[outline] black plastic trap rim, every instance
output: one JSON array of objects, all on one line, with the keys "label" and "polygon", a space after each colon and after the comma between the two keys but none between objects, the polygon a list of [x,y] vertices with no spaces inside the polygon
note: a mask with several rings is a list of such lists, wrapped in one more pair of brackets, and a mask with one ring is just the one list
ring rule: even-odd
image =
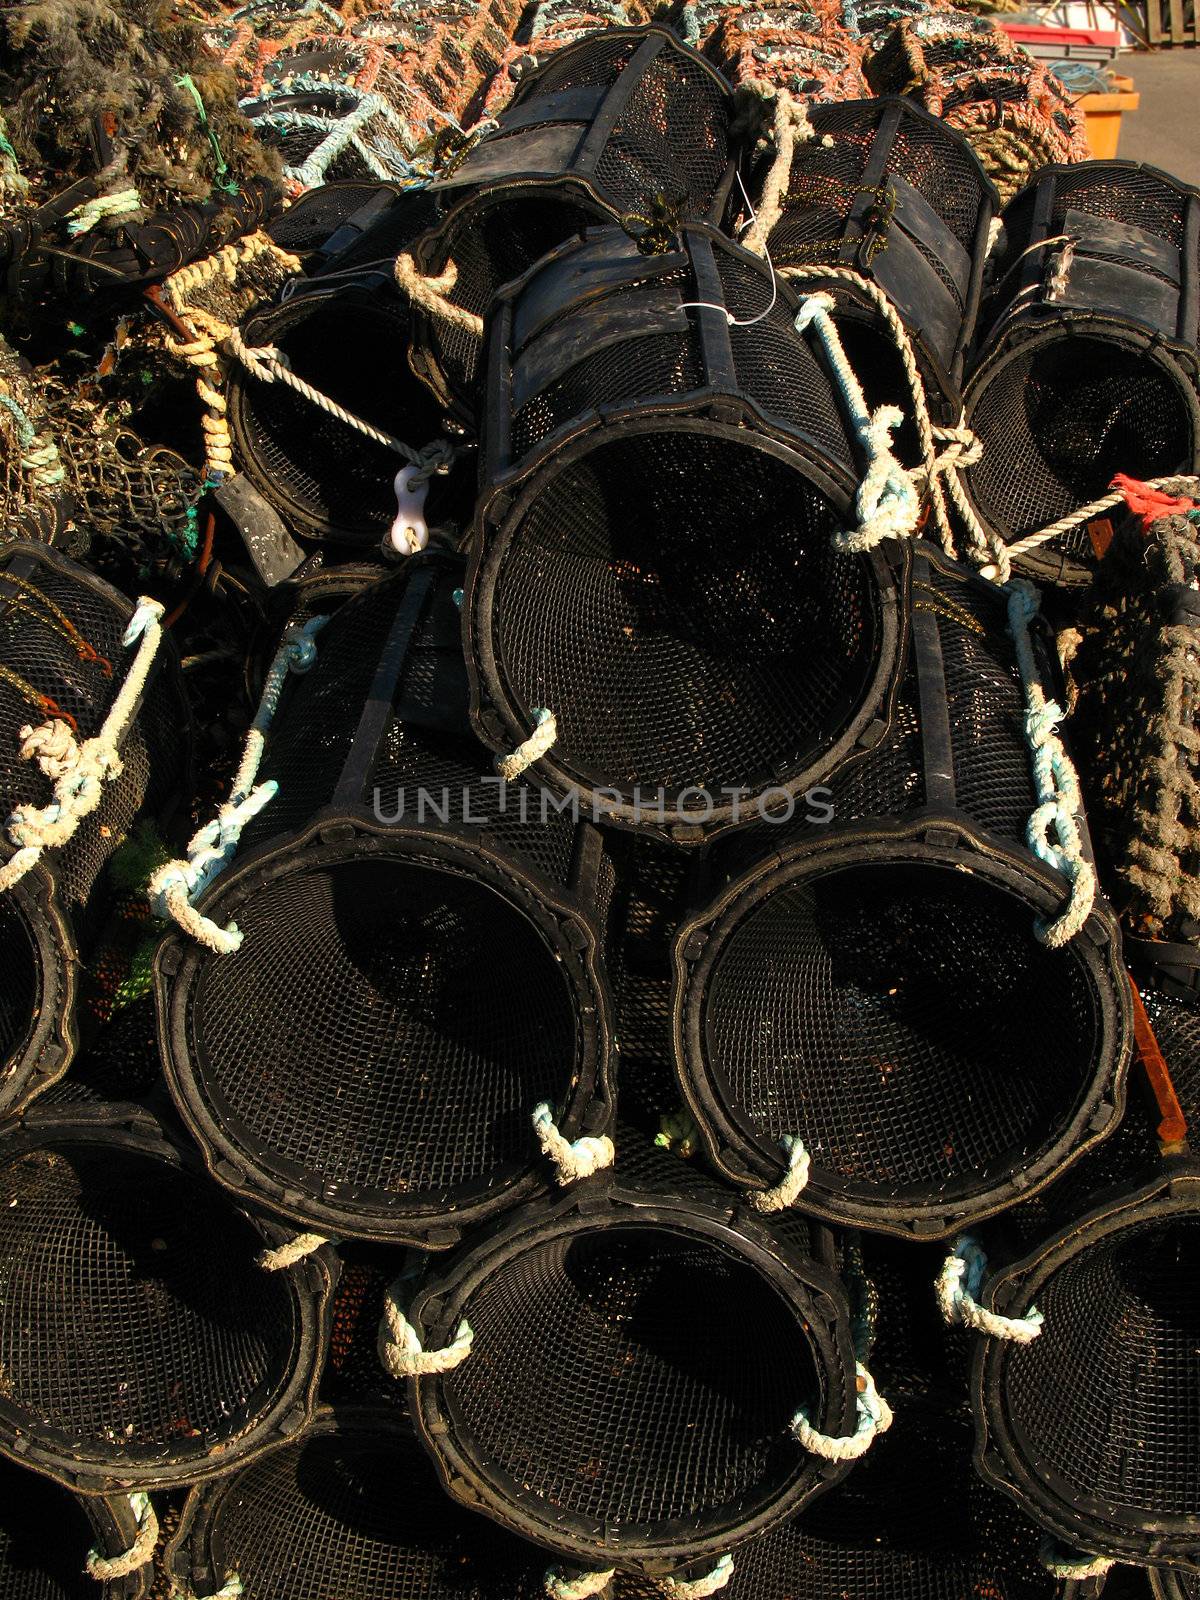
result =
[{"label": "black plastic trap rim", "polygon": [[0,1358],[5,1376],[0,1398],[0,1452],[85,1494],[192,1484],[295,1437],[310,1419],[328,1335],[329,1265],[320,1255],[273,1274],[257,1266],[257,1254],[288,1236],[236,1212],[204,1179],[195,1160],[170,1142],[147,1113],[113,1107],[94,1113],[68,1107],[32,1113],[0,1141]]},{"label": "black plastic trap rim", "polygon": [[[303,194],[286,210],[270,222],[265,231],[280,248],[301,256],[316,252],[319,258],[331,254],[330,245],[348,223],[354,228],[353,219],[373,213],[376,207],[382,208],[403,192],[400,185],[381,181],[344,180],[322,185]],[[347,231],[347,243],[354,234]]]},{"label": "black plastic trap rim", "polygon": [[466,1318],[475,1336],[469,1357],[450,1373],[410,1381],[410,1402],[423,1440],[452,1496],[571,1562],[654,1574],[720,1557],[732,1542],[775,1526],[845,1474],[849,1466],[808,1455],[789,1430],[796,1408],[803,1404],[821,1430],[842,1435],[855,1427],[855,1383],[846,1295],[830,1270],[793,1250],[739,1210],[600,1183],[580,1185],[557,1204],[533,1203],[466,1248],[435,1281],[418,1292],[407,1314],[427,1350],[444,1346]]},{"label": "black plastic trap rim", "polygon": [[[332,415],[279,381],[264,383],[235,362],[227,385],[229,423],[239,462],[260,493],[284,515],[302,537],[358,545],[378,545],[398,512],[393,480],[406,461],[400,455]],[[324,290],[310,289],[251,319],[242,332],[248,346],[277,347],[296,375],[361,419],[418,450],[443,435],[441,412],[408,371],[410,328],[407,306],[395,295],[351,283]]]},{"label": "black plastic trap rim", "polygon": [[[857,468],[828,372],[791,324],[799,301],[760,261],[701,224],[688,224],[671,254],[649,260],[615,229],[565,247],[504,292],[493,318],[485,473],[465,603],[474,726],[494,750],[511,750],[529,734],[537,708],[549,707],[558,722],[556,741],[532,770],[557,794],[577,793],[605,820],[692,844],[754,816],[754,805],[769,792],[777,806],[825,777],[877,736],[881,704],[898,671],[897,554],[842,555],[831,542],[849,512]],[[749,329],[730,328],[720,314],[688,308],[693,300],[761,310],[775,295],[772,314]]]},{"label": "black plastic trap rim", "polygon": [[[661,24],[638,28],[605,27],[560,50],[525,80],[493,130],[429,188],[447,210],[444,220],[419,243],[413,255],[422,273],[440,278],[452,261],[457,277],[448,295],[453,304],[485,317],[498,290],[564,241],[601,222],[620,222],[638,236],[657,219],[718,221],[734,174],[729,128],[733,98],[728,84],[712,65]],[[414,307],[414,366],[440,400],[469,424],[477,420],[484,348],[476,334]]]},{"label": "black plastic trap rim", "polygon": [[128,1497],[119,1495],[78,1497],[41,1476],[9,1461],[0,1461],[0,1595],[5,1600],[98,1600],[140,1600],[146,1589],[146,1568],[123,1579],[110,1579],[102,1587],[85,1571],[88,1554],[93,1549],[109,1559],[131,1548],[139,1528]]},{"label": "black plastic trap rim", "polygon": [[758,1187],[781,1179],[783,1134],[801,1136],[813,1162],[800,1204],[818,1217],[886,1232],[942,1238],[1037,1191],[1109,1130],[1124,1103],[1124,1017],[1114,984],[1115,930],[1100,917],[1060,951],[1038,944],[1032,923],[1061,904],[1061,891],[978,835],[941,823],[870,827],[839,838],[789,845],[738,877],[679,931],[675,948],[674,1035],[679,1083],[717,1169],[731,1181]]},{"label": "black plastic trap rim", "polygon": [[216,1593],[228,1572],[236,1571],[250,1595],[287,1595],[290,1600],[315,1600],[331,1593],[347,1600],[543,1600],[544,1557],[447,1499],[406,1422],[363,1407],[322,1408],[305,1439],[192,1492],[167,1553],[167,1569],[187,1593]]},{"label": "black plastic trap rim", "polygon": [[979,1338],[971,1384],[977,1431],[976,1459],[982,1474],[1068,1545],[1120,1560],[1169,1565],[1200,1573],[1200,1445],[1195,1423],[1200,1392],[1200,1277],[1194,1267],[1200,1228],[1200,1179],[1194,1170],[1170,1164],[1155,1181],[1109,1199],[1026,1256],[994,1273],[984,1285],[983,1304],[1005,1315],[1022,1315],[1035,1303],[1045,1317],[1040,1335],[1025,1346]]},{"label": "black plastic trap rim", "polygon": [[1163,1568],[1150,1570],[1147,1575],[1149,1583],[1149,1591],[1154,1600],[1196,1600],[1200,1595],[1200,1578],[1195,1575]]},{"label": "black plastic trap rim", "polygon": [[605,1070],[611,1025],[596,962],[596,941],[571,905],[501,855],[430,831],[384,825],[344,814],[318,819],[308,830],[231,868],[200,903],[205,915],[240,926],[246,942],[232,957],[214,956],[179,935],[167,938],[156,961],[160,1038],[168,1086],[214,1177],[232,1192],[305,1226],[344,1236],[442,1248],[456,1243],[463,1228],[546,1186],[550,1177],[532,1128],[533,1108],[548,1099],[566,1136],[603,1131],[612,1117]]}]

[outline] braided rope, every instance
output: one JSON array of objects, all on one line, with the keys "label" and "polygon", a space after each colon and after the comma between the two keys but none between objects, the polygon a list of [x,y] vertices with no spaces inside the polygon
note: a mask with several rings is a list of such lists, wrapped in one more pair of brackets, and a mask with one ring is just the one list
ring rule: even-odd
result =
[{"label": "braided rope", "polygon": [[569,1142],[561,1133],[554,1120],[551,1106],[544,1102],[536,1106],[533,1116],[533,1126],[543,1153],[553,1164],[557,1183],[563,1186],[590,1176],[613,1165],[615,1160],[615,1145],[608,1136],[584,1136]]},{"label": "braided rope", "polygon": [[546,1571],[544,1579],[544,1591],[549,1600],[589,1600],[604,1593],[616,1574],[616,1568],[599,1571],[586,1571],[572,1575],[566,1574],[557,1569],[551,1568]]},{"label": "braided rope", "polygon": [[677,1600],[706,1600],[726,1587],[734,1576],[734,1557],[730,1554],[724,1554],[711,1572],[695,1580],[682,1580],[667,1576],[662,1581],[662,1588]]},{"label": "braided rope", "polygon": [[0,391],[0,404],[13,418],[16,424],[18,444],[21,450],[20,467],[29,472],[35,488],[53,488],[64,480],[66,473],[55,442],[46,435],[39,433],[29,416],[11,395]]},{"label": "braided rope", "polygon": [[1061,708],[1047,697],[1038,675],[1029,624],[1039,611],[1038,590],[1024,580],[1013,579],[1008,586],[1008,631],[1013,639],[1026,702],[1025,732],[1032,758],[1034,786],[1039,802],[1026,824],[1026,842],[1039,859],[1063,875],[1071,886],[1068,904],[1057,918],[1048,924],[1039,918],[1035,924],[1036,937],[1052,949],[1063,946],[1082,929],[1094,905],[1097,887],[1095,871],[1084,856],[1082,837],[1077,820],[1082,804],[1077,774],[1056,729],[1063,716]]},{"label": "braided rope", "polygon": [[986,1269],[987,1257],[977,1239],[969,1234],[960,1237],[943,1265],[935,1284],[937,1301],[944,1319],[949,1325],[957,1324],[996,1338],[1019,1344],[1028,1344],[1040,1334],[1044,1322],[1043,1314],[1033,1306],[1022,1318],[1007,1317],[983,1308],[977,1299]]},{"label": "braided rope", "polygon": [[457,266],[449,260],[440,276],[426,277],[420,271],[413,257],[405,252],[396,257],[394,273],[397,284],[413,302],[432,315],[459,327],[481,340],[483,335],[483,318],[465,308],[453,304],[448,298],[458,281]]},{"label": "braided rope", "polygon": [[426,1352],[415,1331],[400,1308],[397,1298],[398,1280],[386,1293],[377,1346],[382,1365],[391,1376],[398,1379],[449,1372],[462,1364],[470,1354],[474,1336],[469,1324],[464,1319],[460,1324],[453,1342],[442,1350]]},{"label": "braided rope", "polygon": [[[1055,538],[1068,533],[1123,504],[1126,498],[1124,489],[1116,489],[1037,531],[1007,545],[1005,553],[1010,563]],[[1200,478],[1168,476],[1145,480],[1145,486],[1157,490],[1169,484],[1188,482],[1200,487]],[[989,577],[999,576],[996,570],[985,568],[982,575]]]},{"label": "braided rope", "polygon": [[1041,1565],[1053,1576],[1059,1579],[1081,1581],[1106,1575],[1115,1564],[1114,1560],[1085,1553],[1066,1553],[1053,1538],[1048,1537],[1040,1544],[1039,1557]]},{"label": "braided rope", "polygon": [[278,1247],[264,1250],[256,1258],[258,1266],[264,1270],[273,1271],[285,1270],[311,1255],[324,1246],[336,1242],[329,1237],[315,1232],[303,1232]]},{"label": "braided rope", "polygon": [[148,1495],[144,1492],[136,1492],[129,1495],[129,1502],[134,1513],[138,1529],[134,1542],[129,1549],[114,1557],[105,1557],[95,1548],[89,1551],[84,1570],[95,1579],[104,1582],[125,1577],[149,1565],[153,1559],[159,1535],[159,1525],[156,1513]]},{"label": "braided rope", "polygon": [[200,944],[217,954],[230,954],[240,948],[244,936],[233,922],[223,929],[195,909],[194,902],[234,857],[244,826],[272,800],[279,786],[272,780],[257,786],[256,781],[265,747],[265,739],[289,674],[307,672],[316,659],[315,635],[329,619],[322,615],[288,628],[270,666],[256,713],[249,729],[229,800],[220,807],[217,817],[200,829],[189,842],[187,858],[167,861],[152,874],[146,890],[155,915],[173,921]]},{"label": "braided rope", "polygon": [[857,1400],[857,1424],[854,1434],[846,1436],[825,1435],[813,1427],[805,1410],[798,1410],[791,1425],[795,1438],[810,1452],[830,1461],[850,1461],[859,1459],[869,1448],[877,1435],[889,1430],[894,1416],[887,1402],[878,1392],[871,1375],[859,1360],[856,1364]]},{"label": "braided rope", "polygon": [[766,256],[768,241],[781,216],[797,143],[809,141],[816,136],[806,107],[781,88],[775,94],[774,142],[776,153],[764,184],[757,211],[750,227],[741,239],[743,246],[757,254]]},{"label": "braided rope", "polygon": [[507,781],[513,781],[550,750],[557,737],[557,723],[554,714],[546,708],[536,708],[533,714],[534,732],[510,753],[495,760],[496,771]]},{"label": "braided rope", "polygon": [[[239,1600],[245,1591],[240,1577],[235,1573],[228,1573],[221,1588],[210,1596],[204,1598],[204,1600]],[[202,1600],[190,1589],[177,1584],[171,1590],[172,1600]]]},{"label": "braided rope", "polygon": [[141,213],[144,208],[137,188],[129,187],[108,195],[98,196],[84,202],[67,214],[67,227],[69,235],[76,237],[87,233],[99,223],[106,220],[123,221]]},{"label": "braided rope", "polygon": [[59,847],[71,840],[80,822],[100,805],[106,783],[119,778],[123,769],[119,751],[162,638],[161,618],[164,607],[158,602],[142,596],[121,641],[126,648],[138,641],[137,653],[98,733],[78,744],[68,723],[55,717],[35,728],[27,725],[19,729],[19,759],[36,760],[43,774],[53,782],[53,800],[45,807],[19,804],[7,819],[8,834],[17,851],[0,870],[0,894],[8,889],[33,868],[46,848]]},{"label": "braided rope", "polygon": [[746,1191],[746,1199],[755,1210],[763,1214],[772,1214],[792,1207],[808,1182],[811,1160],[804,1143],[799,1136],[785,1134],[780,1141],[786,1157],[786,1168],[784,1178],[774,1186],[762,1191]]}]

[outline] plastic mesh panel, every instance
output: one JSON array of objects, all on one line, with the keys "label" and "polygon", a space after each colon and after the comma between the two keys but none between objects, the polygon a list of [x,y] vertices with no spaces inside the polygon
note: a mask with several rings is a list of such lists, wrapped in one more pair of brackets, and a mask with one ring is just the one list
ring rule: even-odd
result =
[{"label": "plastic mesh panel", "polygon": [[799,1132],[816,1163],[856,1185],[874,1185],[901,1197],[909,1189],[967,1192],[1021,1169],[1060,1132],[1088,1088],[1096,1042],[1095,996],[1085,968],[1070,950],[1051,951],[1034,941],[1028,904],[950,867],[899,863],[846,868],[808,877],[777,889],[747,913],[720,953],[707,988],[703,1019],[709,1064],[725,1096],[765,1143]]},{"label": "plastic mesh panel", "polygon": [[398,1194],[445,1203],[467,1189],[496,1184],[528,1167],[532,1148],[530,1117],[540,1099],[562,1103],[577,1055],[572,1000],[553,954],[531,924],[495,891],[450,870],[378,856],[293,873],[262,888],[237,914],[245,939],[239,962],[210,962],[196,992],[191,1019],[205,1086],[219,1119],[276,1172],[309,1189]]},{"label": "plastic mesh panel", "polygon": [[[266,498],[297,519],[303,532],[375,543],[396,514],[392,484],[399,461],[393,452],[343,423],[281,383],[263,383],[240,371],[231,381],[231,420],[246,469]],[[408,319],[402,308],[388,302],[344,294],[316,299],[301,299],[250,325],[246,341],[279,348],[297,375],[363,419],[419,449],[441,433],[440,415],[419,386],[407,382]]]},{"label": "plastic mesh panel", "polygon": [[234,1437],[251,1425],[285,1382],[295,1335],[290,1286],[256,1267],[257,1234],[206,1184],[150,1157],[106,1144],[47,1146],[21,1154],[0,1171],[0,1352],[5,1378],[0,1408],[35,1437],[68,1436],[81,1455],[104,1460],[196,1452],[207,1443]]},{"label": "plastic mesh panel", "polygon": [[525,514],[497,575],[495,605],[497,650],[508,682],[525,706],[550,705],[559,719],[559,743],[575,768],[602,783],[663,786],[669,791],[690,783],[763,785],[818,754],[858,709],[874,668],[881,621],[867,568],[830,550],[834,514],[828,502],[781,462],[724,438],[664,431],[606,442],[566,467],[554,468]]},{"label": "plastic mesh panel", "polygon": [[[1004,1401],[1015,1432],[1030,1441],[1040,1472],[1054,1471],[1074,1498],[1106,1509],[1117,1506],[1156,1517],[1197,1516],[1200,1502],[1200,1221],[1186,1219],[1144,1222],[1124,1228],[1061,1264],[1036,1293],[1045,1318],[1042,1334],[1032,1344],[1008,1351]],[[1069,1412],[1060,1403],[1064,1394],[1072,1396]]]},{"label": "plastic mesh panel", "polygon": [[1106,492],[1115,472],[1145,479],[1189,468],[1196,445],[1192,400],[1182,373],[1107,339],[1065,330],[1061,336],[1032,339],[990,374],[981,368],[970,404],[970,423],[985,445],[983,459],[969,471],[971,493],[984,516],[1007,539],[1038,529]]},{"label": "plastic mesh panel", "polygon": [[0,989],[0,1061],[7,1063],[26,1037],[37,1009],[40,980],[40,957],[26,922],[13,897],[9,895],[0,898],[0,970],[5,974]]},{"label": "plastic mesh panel", "polygon": [[[476,1335],[471,1359],[444,1379],[450,1407],[468,1434],[470,1451],[488,1469],[515,1479],[560,1525],[595,1518],[627,1536],[634,1526],[723,1513],[793,1473],[800,1450],[787,1429],[797,1405],[815,1399],[819,1380],[794,1315],[748,1263],[663,1228],[624,1225],[535,1243],[476,1287],[465,1309]],[[737,1317],[713,1316],[715,1305],[737,1305]],[[746,1344],[745,1328],[754,1328],[753,1346]]]},{"label": "plastic mesh panel", "polygon": [[376,194],[382,186],[377,182],[329,184],[310,191],[272,223],[268,231],[276,244],[292,253],[303,254],[324,245],[342,223]]},{"label": "plastic mesh panel", "polygon": [[0,1593],[4,1600],[94,1600],[98,1592],[94,1581],[84,1573],[86,1555],[97,1540],[82,1506],[70,1493],[25,1469],[3,1460],[0,1464]]}]

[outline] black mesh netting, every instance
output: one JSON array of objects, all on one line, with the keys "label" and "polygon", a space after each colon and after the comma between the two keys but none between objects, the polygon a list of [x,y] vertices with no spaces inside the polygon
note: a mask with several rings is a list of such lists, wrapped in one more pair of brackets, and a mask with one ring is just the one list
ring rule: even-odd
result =
[{"label": "black mesh netting", "polygon": [[14,1463],[4,1461],[0,1463],[0,1593],[4,1600],[94,1600],[98,1592],[95,1582],[84,1570],[88,1551],[98,1544],[96,1533],[82,1504],[70,1492]]},{"label": "black mesh netting", "polygon": [[472,1513],[453,1508],[412,1440],[394,1425],[384,1430],[367,1414],[343,1412],[321,1417],[307,1440],[274,1454],[202,1492],[176,1570],[200,1563],[213,1574],[236,1570],[248,1594],[286,1594],[293,1600],[321,1600],[334,1593],[342,1600],[541,1600],[543,1559]]},{"label": "black mesh netting", "polygon": [[[264,496],[309,536],[376,545],[397,514],[394,476],[404,462],[393,450],[363,434],[280,382],[262,382],[238,366],[229,382],[230,425],[241,464]],[[351,287],[329,293],[303,294],[252,321],[244,331],[247,344],[277,348],[295,374],[347,411],[418,450],[442,435],[440,415],[422,386],[408,377],[409,320],[400,301]]]},{"label": "black mesh netting", "polygon": [[0,1446],[11,1450],[18,1433],[55,1462],[67,1456],[74,1471],[138,1471],[164,1483],[204,1462],[206,1454],[252,1434],[288,1384],[297,1358],[298,1316],[288,1277],[264,1273],[254,1261],[262,1238],[209,1184],[160,1158],[104,1135],[63,1135],[11,1152],[0,1171],[0,1350],[4,1379],[0,1400]]}]

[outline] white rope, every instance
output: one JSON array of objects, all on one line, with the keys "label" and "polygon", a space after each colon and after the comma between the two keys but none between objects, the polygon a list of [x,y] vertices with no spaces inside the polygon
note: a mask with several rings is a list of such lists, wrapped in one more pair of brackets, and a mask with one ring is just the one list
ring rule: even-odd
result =
[{"label": "white rope", "polygon": [[316,660],[315,636],[329,618],[319,615],[300,625],[289,626],[267,674],[260,702],[247,736],[229,800],[220,807],[216,818],[200,829],[189,843],[187,858],[167,861],[152,874],[147,887],[151,907],[157,916],[174,922],[200,944],[217,954],[231,954],[241,946],[243,935],[233,922],[223,929],[195,909],[194,902],[234,857],[244,827],[275,796],[278,786],[273,780],[255,785],[265,746],[265,739],[289,673],[304,673]]},{"label": "white rope", "polygon": [[805,105],[781,88],[776,92],[773,134],[775,155],[763,186],[758,209],[749,228],[740,240],[744,247],[759,255],[767,255],[767,242],[780,218],[793,163],[796,144],[814,139],[815,133]]},{"label": "white rope", "polygon": [[598,1171],[613,1166],[615,1159],[615,1145],[608,1136],[585,1136],[569,1141],[563,1136],[553,1119],[552,1107],[544,1102],[535,1107],[533,1125],[543,1153],[553,1163],[557,1183],[563,1186],[593,1175]]},{"label": "white rope", "polygon": [[95,1547],[88,1552],[85,1571],[92,1577],[103,1582],[127,1576],[152,1563],[159,1535],[158,1519],[148,1494],[135,1491],[128,1498],[136,1520],[138,1531],[133,1544],[129,1549],[114,1557],[104,1557]]},{"label": "white rope", "polygon": [[831,315],[835,303],[832,296],[824,292],[807,295],[795,317],[795,328],[802,334],[811,327],[822,343],[851,424],[866,457],[866,469],[855,498],[859,525],[836,536],[835,542],[841,549],[860,552],[874,549],[883,539],[912,537],[920,519],[920,499],[912,476],[902,467],[891,449],[891,433],[904,420],[901,409],[886,404],[870,414],[860,383],[854,373]]},{"label": "white rope", "polygon": [[676,1600],[705,1600],[726,1587],[734,1576],[734,1557],[730,1554],[724,1554],[710,1573],[695,1580],[683,1580],[667,1577],[660,1581],[666,1592]]},{"label": "white rope", "polygon": [[481,316],[451,302],[448,297],[456,285],[458,276],[457,268],[453,261],[448,261],[442,274],[436,277],[423,275],[412,256],[403,253],[397,256],[393,270],[397,284],[413,302],[434,316],[458,326],[478,339],[483,337],[483,320]]},{"label": "white rope", "polygon": [[141,212],[143,208],[141,198],[136,188],[131,186],[107,195],[98,196],[84,202],[66,214],[68,232],[73,238],[87,233],[101,221],[109,219],[125,220]]},{"label": "white rope", "polygon": [[[1086,505],[1039,530],[1009,544],[1005,553],[1010,563],[1058,536],[1066,534],[1123,504],[1125,500],[1125,490],[1116,490]],[[1145,487],[1161,490],[1166,484],[1180,481],[1181,474],[1145,480]],[[995,569],[983,568],[983,576],[991,578],[999,576]],[[1186,477],[1185,481],[1196,483],[1200,480]]]},{"label": "white rope", "polygon": [[263,1270],[274,1271],[287,1269],[314,1253],[322,1247],[335,1241],[329,1237],[315,1232],[303,1232],[278,1247],[264,1250],[257,1257],[257,1263]]},{"label": "white rope", "polygon": [[948,1256],[936,1281],[936,1296],[944,1320],[949,1324],[959,1324],[992,1337],[1020,1344],[1028,1344],[1041,1333],[1044,1315],[1033,1306],[1023,1317],[1013,1318],[989,1311],[979,1304],[977,1298],[986,1268],[987,1258],[978,1241],[972,1235],[964,1235],[957,1240],[952,1254]]},{"label": "white rope", "polygon": [[391,1376],[397,1379],[449,1372],[469,1357],[473,1341],[473,1332],[465,1320],[461,1322],[453,1342],[442,1350],[426,1351],[415,1331],[400,1308],[397,1298],[397,1284],[387,1291],[378,1339],[378,1352],[382,1365]]},{"label": "white rope", "polygon": [[21,760],[36,759],[43,774],[53,782],[53,801],[47,806],[18,805],[7,819],[7,832],[17,851],[0,870],[0,893],[8,889],[34,867],[45,849],[61,846],[71,840],[80,822],[100,805],[106,783],[117,779],[123,770],[119,749],[145,684],[162,636],[161,618],[164,607],[158,602],[141,597],[121,642],[126,648],[139,641],[138,651],[98,733],[79,744],[67,722],[55,717],[35,728],[27,724],[19,730]]},{"label": "white rope", "polygon": [[[228,1573],[222,1587],[203,1600],[237,1600],[244,1594],[244,1587],[237,1573]],[[191,1589],[176,1583],[171,1588],[172,1600],[201,1600]]]},{"label": "white rope", "polygon": [[890,1428],[893,1418],[891,1409],[886,1401],[877,1391],[870,1374],[861,1362],[856,1362],[857,1398],[857,1425],[854,1434],[847,1436],[832,1436],[821,1433],[813,1427],[804,1409],[798,1411],[792,1423],[792,1430],[799,1442],[812,1453],[830,1461],[847,1461],[859,1459],[868,1449],[876,1436]]},{"label": "white rope", "polygon": [[1014,644],[1025,697],[1025,735],[1032,755],[1034,787],[1039,801],[1026,826],[1027,843],[1039,859],[1063,875],[1070,885],[1069,901],[1060,915],[1048,924],[1039,918],[1034,924],[1037,938],[1051,948],[1062,947],[1082,929],[1094,905],[1097,885],[1094,870],[1084,857],[1082,836],[1076,819],[1082,805],[1077,774],[1055,729],[1064,715],[1057,703],[1047,698],[1037,672],[1029,626],[1039,607],[1038,590],[1024,580],[1014,579],[1009,582],[1008,625]]},{"label": "white rope", "polygon": [[1039,1554],[1040,1563],[1051,1575],[1059,1579],[1081,1581],[1106,1575],[1115,1564],[1113,1559],[1082,1553],[1060,1553],[1061,1548],[1053,1538],[1047,1538],[1041,1544]]},{"label": "white rope", "polygon": [[347,426],[402,457],[416,470],[416,475],[409,479],[410,484],[425,480],[450,464],[456,454],[448,440],[438,440],[419,450],[352,413],[293,372],[284,352],[273,346],[251,346],[246,344],[239,330],[234,328],[225,340],[226,348],[252,376],[265,383],[280,382]]},{"label": "white rope", "polygon": [[551,1568],[546,1571],[544,1581],[544,1591],[549,1600],[589,1600],[604,1593],[616,1574],[616,1568],[599,1571],[585,1571],[571,1576],[557,1569]]},{"label": "white rope", "polygon": [[509,754],[497,758],[495,764],[497,772],[507,781],[513,781],[550,749],[557,737],[557,723],[553,712],[545,708],[536,708],[533,714],[534,732]]},{"label": "white rope", "polygon": [[746,1192],[747,1201],[757,1212],[770,1214],[787,1209],[794,1204],[808,1182],[811,1159],[800,1136],[786,1135],[780,1141],[786,1157],[786,1168],[784,1176],[780,1182],[766,1190]]}]

